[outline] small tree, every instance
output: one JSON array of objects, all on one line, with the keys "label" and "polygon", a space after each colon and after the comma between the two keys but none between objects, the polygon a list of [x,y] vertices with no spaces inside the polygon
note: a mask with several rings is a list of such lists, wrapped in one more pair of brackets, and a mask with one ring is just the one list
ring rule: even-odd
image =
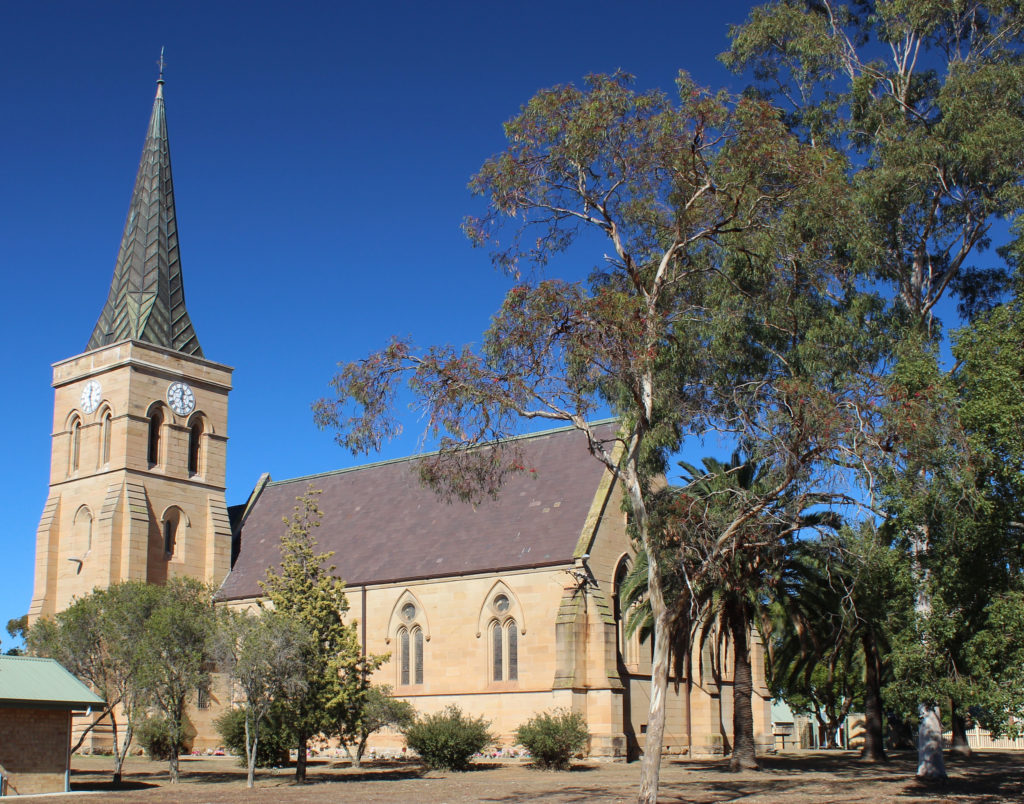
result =
[{"label": "small tree", "polygon": [[312,637],[304,626],[283,612],[265,611],[259,617],[249,613],[232,613],[223,619],[218,652],[218,663],[240,687],[245,696],[243,707],[244,743],[247,771],[247,787],[253,788],[262,728],[276,700],[294,698],[305,694],[308,686],[305,670],[314,653]]},{"label": "small tree", "polygon": [[415,710],[411,703],[392,696],[392,688],[387,685],[373,685],[366,688],[361,696],[352,696],[350,705],[343,710],[345,716],[338,725],[339,740],[346,751],[354,767],[360,767],[369,736],[383,728],[389,726],[402,730],[407,728],[415,721]]},{"label": "small tree", "polygon": [[[289,763],[289,750],[294,744],[294,737],[283,716],[281,707],[275,704],[260,725],[255,767],[259,768],[282,767]],[[246,753],[246,721],[248,714],[245,708],[229,708],[214,720],[214,725],[226,748],[238,757],[241,765],[247,768],[248,764]]]},{"label": "small tree", "polygon": [[[147,701],[153,711],[165,724],[167,741],[171,749],[182,746],[186,736],[186,704],[201,689],[209,688],[217,628],[217,615],[209,588],[194,579],[173,578],[164,586],[150,586],[155,602],[137,642],[126,647],[136,682],[146,693]],[[177,783],[179,778],[178,750],[172,750],[169,759],[170,783]]]},{"label": "small tree", "polygon": [[174,728],[165,716],[157,714],[144,716],[134,726],[135,740],[141,745],[148,755],[151,761],[170,762],[186,749],[185,741],[190,735],[186,734],[184,729],[180,730]]},{"label": "small tree", "polygon": [[278,572],[268,567],[267,578],[261,584],[275,610],[301,625],[310,635],[313,649],[304,665],[304,688],[281,700],[297,739],[296,783],[304,783],[306,778],[307,742],[314,734],[332,731],[338,721],[337,711],[354,704],[369,684],[369,675],[383,662],[383,657],[362,655],[355,621],[346,625],[343,617],[349,608],[342,581],[334,576],[334,565],[324,565],[334,553],[316,553],[317,543],[311,532],[320,525],[322,513],[317,504],[318,490],[310,489],[297,499],[292,517],[285,517],[284,522],[288,529],[281,542],[281,564]]},{"label": "small tree", "polygon": [[99,723],[109,718],[112,730],[115,762],[114,783],[119,783],[122,753],[118,740],[118,721],[114,710],[123,700],[117,681],[118,668],[110,653],[101,625],[107,594],[101,590],[77,600],[52,619],[40,619],[32,627],[25,640],[30,654],[54,659],[75,676],[90,686],[106,702],[104,710],[88,724],[72,748],[72,752],[77,751]]},{"label": "small tree", "polygon": [[526,747],[533,757],[535,763],[541,767],[557,770],[568,769],[572,756],[585,749],[590,737],[582,713],[563,710],[539,713],[517,729],[515,736],[516,741]]},{"label": "small tree", "polygon": [[[84,730],[72,751],[77,751],[95,727],[106,718],[111,723],[114,760],[113,782],[120,784],[123,764],[133,740],[135,723],[143,713],[145,691],[135,670],[135,655],[160,592],[157,587],[139,581],[128,581],[77,599],[51,620],[41,619],[33,625],[27,636],[28,649],[32,654],[56,659],[73,674],[91,686],[106,701],[106,707]],[[117,712],[123,714],[124,727],[121,731]]]},{"label": "small tree", "polygon": [[464,714],[458,706],[450,705],[440,712],[417,718],[404,732],[408,746],[417,752],[425,764],[432,769],[459,771],[467,769],[471,756],[495,741],[493,736],[488,730],[491,723],[482,717],[473,718]]}]

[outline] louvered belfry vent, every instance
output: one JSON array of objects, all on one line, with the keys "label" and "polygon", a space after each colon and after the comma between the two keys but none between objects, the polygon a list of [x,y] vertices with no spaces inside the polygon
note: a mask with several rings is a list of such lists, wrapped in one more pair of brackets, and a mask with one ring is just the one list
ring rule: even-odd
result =
[{"label": "louvered belfry vent", "polygon": [[108,298],[86,348],[90,350],[128,339],[143,341],[199,357],[203,354],[186,308],[179,253],[173,187],[163,91],[163,78],[160,79]]}]

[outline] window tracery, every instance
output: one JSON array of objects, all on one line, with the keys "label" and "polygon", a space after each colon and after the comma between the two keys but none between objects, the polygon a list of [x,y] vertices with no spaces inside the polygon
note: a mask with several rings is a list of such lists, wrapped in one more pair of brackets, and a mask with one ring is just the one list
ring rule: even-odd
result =
[{"label": "window tracery", "polygon": [[421,604],[411,592],[407,590],[399,597],[392,612],[389,630],[393,629],[397,643],[397,678],[396,682],[398,686],[423,685],[425,676],[425,644],[429,639],[429,630],[424,611]]},{"label": "window tracery", "polygon": [[488,641],[488,677],[491,682],[517,682],[519,675],[519,632],[526,633],[521,620],[522,611],[516,596],[504,583],[499,581],[492,588],[485,599],[482,615],[486,616],[487,627],[483,629]]}]

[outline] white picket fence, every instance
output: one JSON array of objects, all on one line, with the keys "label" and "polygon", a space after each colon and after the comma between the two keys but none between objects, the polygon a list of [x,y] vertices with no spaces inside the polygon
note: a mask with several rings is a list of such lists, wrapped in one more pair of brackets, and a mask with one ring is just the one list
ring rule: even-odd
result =
[{"label": "white picket fence", "polygon": [[[1024,737],[1012,738],[1003,737],[993,738],[988,731],[975,726],[967,731],[968,744],[973,749],[983,749],[1024,750]],[[945,732],[943,736],[946,747],[950,745],[952,737],[951,732]]]}]

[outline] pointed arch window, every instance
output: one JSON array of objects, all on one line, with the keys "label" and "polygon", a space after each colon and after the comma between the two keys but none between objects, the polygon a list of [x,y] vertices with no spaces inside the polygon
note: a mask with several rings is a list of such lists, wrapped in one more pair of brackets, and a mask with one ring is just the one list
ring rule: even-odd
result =
[{"label": "pointed arch window", "polygon": [[201,455],[203,433],[204,431],[202,419],[197,417],[189,428],[188,451],[188,471],[189,475],[196,475],[201,474],[201,469],[202,453]]},{"label": "pointed arch window", "polygon": [[492,635],[492,678],[496,681],[501,681],[504,677],[504,656],[502,630],[501,626],[498,622],[494,622],[491,629]]},{"label": "pointed arch window", "polygon": [[423,630],[418,625],[411,628],[403,627],[398,631],[399,653],[399,684],[403,686],[424,684],[424,637]]},{"label": "pointed arch window", "polygon": [[402,685],[410,685],[410,635],[407,629],[403,628],[399,632],[400,668],[400,676],[399,683]]},{"label": "pointed arch window", "polygon": [[101,465],[105,465],[109,464],[110,460],[112,433],[112,412],[108,409],[103,412],[101,423],[101,450],[100,459]]},{"label": "pointed arch window", "polygon": [[392,620],[388,627],[390,631],[393,627],[397,646],[395,658],[397,662],[397,674],[396,683],[399,687],[424,684],[425,674],[425,644],[429,639],[429,627],[421,603],[407,590],[398,600],[392,613]]},{"label": "pointed arch window", "polygon": [[81,420],[76,416],[71,425],[71,433],[69,463],[69,474],[78,471],[80,462],[81,438]]},{"label": "pointed arch window", "polygon": [[165,514],[163,525],[163,541],[164,555],[166,559],[172,559],[175,553],[179,539],[179,534],[182,524],[182,512],[176,508],[170,508]]},{"label": "pointed arch window", "polygon": [[517,625],[514,620],[510,620],[505,624],[507,651],[506,678],[510,681],[514,681],[518,680],[518,640]]},{"label": "pointed arch window", "polygon": [[491,681],[518,681],[518,634],[516,621],[510,618],[503,622],[493,621],[490,629],[491,637]]},{"label": "pointed arch window", "polygon": [[[637,615],[639,604],[628,600],[626,586],[631,570],[631,559],[623,558],[618,565],[614,580],[613,602],[618,660],[628,672],[638,672],[638,664],[640,660],[640,628],[630,622],[631,618]],[[633,633],[629,633],[631,627]]]},{"label": "pointed arch window", "polygon": [[412,632],[412,649],[413,653],[412,658],[413,684],[423,684],[423,633],[421,628],[415,627]]},{"label": "pointed arch window", "polygon": [[160,463],[161,451],[161,442],[164,417],[160,407],[156,406],[152,411],[149,417],[148,442],[148,448],[147,452],[149,467],[155,467]]},{"label": "pointed arch window", "polygon": [[524,612],[514,592],[502,582],[496,582],[485,598],[482,607],[478,635],[487,639],[486,653],[487,659],[486,678],[492,683],[499,682],[505,684],[519,681],[520,636],[526,634]]},{"label": "pointed arch window", "polygon": [[[89,508],[83,504],[75,514],[73,525],[73,550],[77,556],[84,558],[91,551],[92,541],[93,517]],[[81,564],[77,571],[81,572]]]}]

